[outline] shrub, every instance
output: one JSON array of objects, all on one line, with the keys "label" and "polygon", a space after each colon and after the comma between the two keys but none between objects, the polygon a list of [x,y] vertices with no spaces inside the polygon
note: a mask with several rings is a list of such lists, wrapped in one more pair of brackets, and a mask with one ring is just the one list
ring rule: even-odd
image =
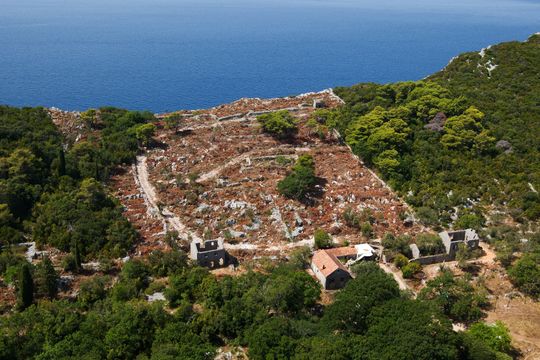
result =
[{"label": "shrub", "polygon": [[350,227],[359,227],[360,225],[360,219],[359,215],[351,208],[349,207],[347,208],[346,208],[343,214],[343,218],[346,224]]},{"label": "shrub", "polygon": [[393,261],[394,265],[398,268],[400,269],[407,265],[409,263],[409,259],[405,256],[402,254],[398,254],[394,257]]},{"label": "shrub", "polygon": [[462,215],[457,219],[454,225],[454,228],[459,228],[464,229],[471,228],[476,230],[480,230],[484,225],[485,224],[485,220],[483,216],[481,215],[469,212]]},{"label": "shrub", "polygon": [[422,256],[439,254],[445,252],[445,247],[441,238],[436,234],[424,233],[417,236],[416,243],[419,249]]},{"label": "shrub", "polygon": [[101,300],[105,298],[107,294],[106,287],[108,283],[109,277],[94,277],[94,278],[84,281],[81,283],[79,292],[77,298],[81,304],[85,306],[89,306],[95,302]]},{"label": "shrub", "polygon": [[262,126],[263,130],[264,131],[278,138],[282,139],[291,137],[297,133],[298,129],[293,116],[286,110],[281,110],[283,111],[279,111],[261,115],[256,118]]},{"label": "shrub", "polygon": [[64,271],[71,272],[77,272],[79,269],[75,255],[71,254],[67,254],[62,261],[62,266],[64,270]]},{"label": "shrub", "polygon": [[432,302],[439,307],[442,312],[453,320],[458,322],[469,323],[477,321],[485,315],[483,311],[489,304],[487,297],[487,291],[483,288],[479,286],[475,286],[465,277],[461,278],[455,277],[450,270],[443,270],[440,275],[432,280],[428,281],[426,287],[419,293],[418,298],[422,300],[427,300]]},{"label": "shrub", "polygon": [[314,233],[315,248],[318,249],[324,249],[332,247],[332,239],[330,235],[328,233],[321,229],[317,229]]},{"label": "shrub", "polygon": [[520,259],[508,270],[508,274],[513,284],[521,291],[531,296],[536,298],[540,296],[540,272],[539,257],[531,254],[527,254]]},{"label": "shrub", "polygon": [[364,222],[361,226],[360,228],[362,235],[370,239],[373,234],[373,229],[372,225],[368,222]]},{"label": "shrub", "polygon": [[403,277],[409,279],[411,278],[418,273],[422,271],[422,267],[419,263],[415,262],[410,262],[402,268]]},{"label": "shrub", "polygon": [[313,158],[309,155],[300,156],[292,170],[285,178],[278,183],[278,191],[283,195],[289,198],[300,200],[305,199],[308,193],[313,190],[317,180],[315,173]]},{"label": "shrub", "polygon": [[134,129],[137,140],[143,145],[148,145],[152,141],[152,137],[154,136],[156,128],[155,125],[151,124],[152,123],[148,123],[146,124],[139,125],[134,128]]},{"label": "shrub", "polygon": [[186,267],[187,267],[187,255],[183,251],[179,250],[173,250],[168,252],[164,252],[160,250],[155,250],[150,253],[148,257],[148,266],[151,272],[155,276],[162,277],[167,276],[178,273]]},{"label": "shrub", "polygon": [[35,291],[37,296],[42,297],[46,297],[52,299],[56,296],[57,292],[57,285],[59,277],[53,266],[51,260],[46,256],[42,261],[42,262],[37,265],[35,269],[34,275]]},{"label": "shrub", "polygon": [[468,333],[474,337],[481,340],[492,349],[499,352],[508,353],[512,351],[511,340],[508,329],[503,322],[498,321],[493,324],[479,323],[475,323],[469,328]]},{"label": "shrub", "polygon": [[388,233],[383,237],[382,244],[384,248],[392,253],[400,253],[404,255],[409,258],[413,257],[409,245],[411,241],[411,237],[407,235],[401,235],[397,237],[389,233]]}]

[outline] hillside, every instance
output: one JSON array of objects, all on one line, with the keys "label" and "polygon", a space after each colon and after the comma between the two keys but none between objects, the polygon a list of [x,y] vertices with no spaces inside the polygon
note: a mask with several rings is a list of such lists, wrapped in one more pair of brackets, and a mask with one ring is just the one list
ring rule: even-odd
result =
[{"label": "hillside", "polygon": [[[445,226],[462,217],[469,226],[482,227],[489,215],[502,211],[520,222],[535,221],[540,217],[540,198],[536,189],[540,186],[540,160],[538,150],[538,137],[540,130],[539,90],[540,86],[540,35],[534,35],[526,42],[514,42],[493,46],[478,53],[467,53],[453,59],[446,68],[422,81],[384,85],[361,84],[348,88],[339,88],[335,91],[347,102],[346,107],[339,112],[337,125],[341,130],[350,133],[349,142],[354,146],[359,141],[367,140],[374,131],[379,131],[373,140],[380,139],[387,144],[369,149],[359,144],[355,151],[374,165],[417,210],[426,223]],[[392,127],[386,123],[385,135],[379,129],[382,123],[392,118],[405,121]],[[396,155],[383,151],[397,149]]]},{"label": "hillside", "polygon": [[535,220],[540,217],[540,206],[536,190],[540,185],[540,156],[539,152],[540,120],[540,34],[535,34],[524,42],[512,42],[491,46],[476,53],[466,53],[453,60],[444,70],[429,77],[428,80],[436,82],[449,89],[455,94],[462,94],[486,113],[485,125],[498,141],[510,143],[504,144],[505,154],[495,158],[485,167],[486,173],[504,181],[498,189],[503,194],[501,200],[508,202],[510,207],[524,212],[524,217]]},{"label": "hillside", "polygon": [[[0,107],[0,359],[300,359],[487,359],[536,358],[540,352],[537,331],[540,319],[540,239],[539,224],[540,34],[524,42],[505,43],[454,58],[444,70],[422,81],[381,85],[372,83],[279,99],[244,99],[212,108],[155,114],[106,107],[70,113],[57,109]],[[332,265],[354,276],[342,290],[324,290],[309,263],[314,250],[336,246],[350,252],[352,244],[370,244],[380,256],[379,261]],[[410,259],[410,243],[438,254],[444,246],[435,231],[453,228],[475,228],[483,241],[479,249],[460,248],[455,260],[423,266]],[[204,240],[223,242],[232,264],[215,270],[219,263],[212,261],[205,265],[189,257],[192,243]]]}]

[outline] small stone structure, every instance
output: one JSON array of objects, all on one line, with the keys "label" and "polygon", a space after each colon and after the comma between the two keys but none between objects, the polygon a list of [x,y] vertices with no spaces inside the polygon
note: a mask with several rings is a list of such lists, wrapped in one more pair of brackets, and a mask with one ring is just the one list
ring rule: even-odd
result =
[{"label": "small stone structure", "polygon": [[445,253],[425,256],[422,256],[418,247],[416,244],[409,245],[412,253],[412,257],[411,261],[417,262],[423,265],[427,265],[437,263],[454,260],[460,244],[465,244],[470,249],[476,249],[479,245],[479,237],[475,230],[471,229],[467,229],[465,230],[460,230],[448,232],[446,231],[439,233],[439,235],[445,247]]},{"label": "small stone structure", "polygon": [[315,109],[326,108],[327,106],[324,100],[320,99],[315,99],[313,102],[313,108]]},{"label": "small stone structure", "polygon": [[214,240],[208,240],[204,241],[198,240],[193,240],[190,245],[190,258],[195,261],[201,266],[211,268],[215,268],[222,267],[227,265],[228,255],[224,248],[223,239],[216,239]]},{"label": "small stone structure", "polygon": [[475,230],[471,229],[467,229],[465,230],[461,230],[449,232],[444,231],[439,234],[445,246],[447,254],[451,259],[455,259],[455,256],[458,249],[459,245],[463,243],[468,246],[469,249],[474,249],[478,248],[479,244],[479,237]]}]

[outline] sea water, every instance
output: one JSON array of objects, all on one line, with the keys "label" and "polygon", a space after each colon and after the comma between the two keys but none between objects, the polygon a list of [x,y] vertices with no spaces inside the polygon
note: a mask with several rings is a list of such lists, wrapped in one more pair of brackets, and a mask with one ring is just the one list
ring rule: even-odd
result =
[{"label": "sea water", "polygon": [[385,83],[403,80],[418,80],[444,67],[453,56],[466,51],[476,51],[490,44],[513,40],[525,40],[530,34],[540,31],[540,1],[496,0],[413,0],[334,0],[27,0],[0,0],[0,104],[19,106],[53,106],[71,110],[78,110],[108,105],[126,108],[162,112],[170,110],[203,108],[245,97],[278,97],[363,82]]}]

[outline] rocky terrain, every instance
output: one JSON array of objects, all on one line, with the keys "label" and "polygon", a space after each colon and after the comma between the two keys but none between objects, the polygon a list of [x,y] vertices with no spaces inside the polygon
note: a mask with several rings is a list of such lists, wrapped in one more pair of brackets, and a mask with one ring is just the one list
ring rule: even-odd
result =
[{"label": "rocky terrain", "polygon": [[[112,178],[110,188],[126,209],[125,214],[141,233],[143,240],[133,254],[142,255],[156,248],[166,248],[165,233],[174,231],[178,232],[181,244],[186,247],[192,238],[224,238],[227,250],[238,258],[269,256],[285,256],[290,249],[303,245],[312,245],[314,230],[320,228],[332,233],[336,242],[353,244],[369,240],[358,235],[358,230],[347,226],[343,220],[343,212],[351,209],[356,212],[367,211],[374,220],[374,238],[379,238],[386,232],[416,234],[422,228],[412,223],[405,227],[404,220],[410,212],[407,206],[343,144],[337,133],[328,133],[321,139],[304,124],[314,110],[313,102],[318,101],[329,107],[337,106],[341,101],[330,91],[291,98],[266,100],[254,99],[243,99],[231,104],[194,112],[180,112],[181,118],[177,126],[169,127],[160,125],[155,137],[159,144],[137,158],[137,164]],[[312,203],[306,204],[284,198],[277,191],[277,182],[286,176],[293,162],[302,154],[313,155],[316,166],[316,175],[320,178],[319,193]],[[288,109],[299,120],[299,132],[294,141],[280,141],[262,132],[256,118],[261,112]]]}]

